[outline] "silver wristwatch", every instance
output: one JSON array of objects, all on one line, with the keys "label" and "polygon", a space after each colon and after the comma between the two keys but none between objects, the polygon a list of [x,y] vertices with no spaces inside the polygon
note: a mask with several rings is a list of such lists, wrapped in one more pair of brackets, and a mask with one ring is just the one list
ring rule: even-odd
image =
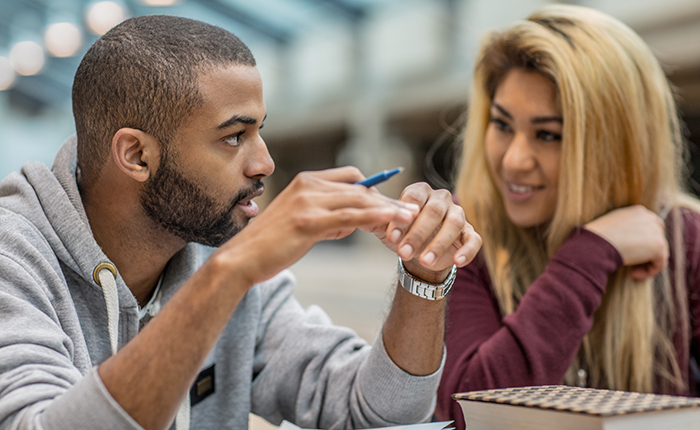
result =
[{"label": "silver wristwatch", "polygon": [[398,278],[399,282],[404,289],[412,294],[428,300],[438,300],[443,298],[447,295],[455,280],[457,268],[454,264],[447,278],[442,283],[434,284],[429,283],[414,276],[406,271],[401,258],[399,256],[398,263]]}]

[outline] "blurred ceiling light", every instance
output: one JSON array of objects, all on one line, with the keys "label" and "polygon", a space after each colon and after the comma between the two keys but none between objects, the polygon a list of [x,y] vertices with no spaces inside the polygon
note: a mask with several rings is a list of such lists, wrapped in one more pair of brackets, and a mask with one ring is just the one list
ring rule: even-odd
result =
[{"label": "blurred ceiling light", "polygon": [[33,41],[23,41],[15,44],[11,49],[9,57],[11,63],[16,72],[24,76],[34,75],[40,72],[44,65],[45,61],[45,57],[43,49],[39,44]]},{"label": "blurred ceiling light", "polygon": [[44,42],[47,49],[50,54],[56,57],[69,57],[75,55],[82,46],[82,35],[80,29],[74,24],[67,22],[58,22],[50,25],[46,30],[44,36]]},{"label": "blurred ceiling light", "polygon": [[94,4],[89,7],[86,15],[87,25],[92,32],[98,35],[103,35],[110,29],[121,22],[126,18],[126,10],[120,5],[112,1],[103,1]]},{"label": "blurred ceiling light", "polygon": [[148,6],[171,6],[175,4],[180,2],[180,0],[141,0],[141,3]]},{"label": "blurred ceiling light", "polygon": [[9,89],[13,84],[15,80],[15,72],[9,59],[5,57],[0,56],[0,91]]}]

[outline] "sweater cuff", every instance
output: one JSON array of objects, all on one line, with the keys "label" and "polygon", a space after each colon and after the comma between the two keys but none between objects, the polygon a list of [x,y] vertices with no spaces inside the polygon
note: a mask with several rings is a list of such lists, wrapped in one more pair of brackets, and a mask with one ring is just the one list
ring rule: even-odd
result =
[{"label": "sweater cuff", "polygon": [[[405,424],[429,421],[432,417],[436,402],[436,394],[441,378],[445,362],[446,354],[444,346],[440,366],[434,373],[423,376],[416,376],[408,373],[395,364],[388,354],[384,345],[381,330],[372,347],[368,358],[361,369],[360,384],[361,390],[365,399],[372,409],[389,424]],[[392,387],[391,393],[387,393],[387,387]]]},{"label": "sweater cuff", "polygon": [[612,244],[602,237],[595,233],[582,227],[577,227],[572,232],[567,240],[556,253],[552,259],[567,266],[575,269],[579,272],[584,274],[591,279],[596,279],[602,268],[608,274],[612,273],[622,267],[624,263],[621,254]]},{"label": "sweater cuff", "polygon": [[113,398],[102,382],[95,367],[71,388],[52,402],[42,415],[42,420],[45,428],[70,429],[93,429],[97,427],[130,430],[144,430]]}]

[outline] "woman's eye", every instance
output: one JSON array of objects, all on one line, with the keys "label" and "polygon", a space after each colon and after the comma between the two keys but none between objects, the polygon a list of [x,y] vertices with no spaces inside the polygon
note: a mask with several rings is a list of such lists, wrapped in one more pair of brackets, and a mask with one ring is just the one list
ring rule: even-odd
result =
[{"label": "woman's eye", "polygon": [[243,133],[243,131],[240,132],[235,134],[227,137],[224,140],[225,143],[232,146],[238,146],[240,143],[239,138],[240,140],[240,137]]},{"label": "woman's eye", "polygon": [[561,134],[556,133],[548,131],[541,130],[537,132],[537,138],[540,140],[548,142],[558,142],[562,140]]},{"label": "woman's eye", "polygon": [[491,118],[489,121],[494,124],[494,125],[497,130],[505,132],[510,131],[510,127],[509,126],[506,122],[499,118]]}]

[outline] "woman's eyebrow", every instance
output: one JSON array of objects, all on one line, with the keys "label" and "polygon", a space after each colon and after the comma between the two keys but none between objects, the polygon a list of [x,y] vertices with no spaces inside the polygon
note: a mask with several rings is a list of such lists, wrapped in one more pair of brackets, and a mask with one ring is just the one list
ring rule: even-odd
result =
[{"label": "woman's eyebrow", "polygon": [[550,122],[557,122],[561,124],[563,123],[563,120],[561,116],[545,116],[541,117],[536,117],[531,120],[531,123],[536,124],[538,124]]},{"label": "woman's eyebrow", "polygon": [[[532,118],[531,121],[532,124],[538,124],[550,122],[557,122],[561,124],[563,123],[562,117],[554,115],[555,116],[540,116]],[[509,119],[513,119],[512,115],[504,108],[497,103],[492,102],[491,106],[496,109],[499,113]]]},{"label": "woman's eyebrow", "polygon": [[504,108],[498,104],[494,102],[492,102],[491,106],[498,110],[501,114],[509,119],[513,119],[512,115]]}]

